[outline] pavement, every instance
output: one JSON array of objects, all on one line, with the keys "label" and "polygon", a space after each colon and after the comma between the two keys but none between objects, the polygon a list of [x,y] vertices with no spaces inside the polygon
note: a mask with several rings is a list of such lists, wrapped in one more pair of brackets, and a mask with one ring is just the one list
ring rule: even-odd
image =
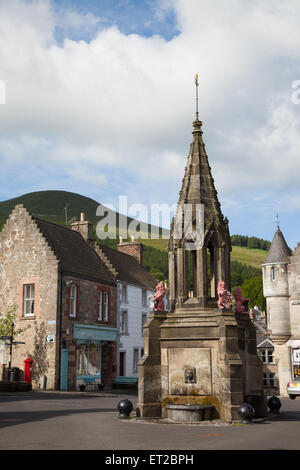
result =
[{"label": "pavement", "polygon": [[253,424],[243,425],[239,423],[226,423],[218,421],[195,424],[179,424],[163,421],[151,421],[136,419],[134,410],[130,420],[119,419],[117,408],[119,401],[125,397],[131,400],[135,409],[137,397],[134,392],[120,390],[105,392],[66,392],[40,391],[9,393],[0,393],[0,450],[157,450],[275,450],[300,450],[300,399],[292,400],[281,398],[282,407],[278,416],[270,414],[265,418],[254,420]]}]

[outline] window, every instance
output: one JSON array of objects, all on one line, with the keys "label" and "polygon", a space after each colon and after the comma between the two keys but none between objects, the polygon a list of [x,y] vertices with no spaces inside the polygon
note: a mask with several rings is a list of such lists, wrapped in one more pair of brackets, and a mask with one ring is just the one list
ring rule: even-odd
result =
[{"label": "window", "polygon": [[258,352],[263,363],[264,364],[273,364],[275,363],[274,356],[274,350],[272,349],[263,349]]},{"label": "window", "polygon": [[271,278],[273,282],[275,279],[275,269],[273,266],[271,269]]},{"label": "window", "polygon": [[141,333],[143,336],[143,326],[147,319],[147,315],[146,313],[142,313],[142,324]]},{"label": "window", "polygon": [[29,316],[34,315],[34,311],[35,291],[35,285],[33,284],[25,284],[23,287],[23,297],[24,301],[23,308],[23,315],[25,316]]},{"label": "window", "polygon": [[100,345],[92,344],[84,344],[76,346],[76,375],[100,375],[100,362],[101,354]]},{"label": "window", "polygon": [[104,321],[107,322],[108,322],[108,318],[109,302],[109,296],[108,292],[104,292]]},{"label": "window", "polygon": [[122,285],[121,292],[121,300],[123,303],[127,303],[127,287],[126,285]]},{"label": "window", "polygon": [[268,363],[272,363],[270,364],[274,363],[274,351],[270,349],[269,348],[267,352],[268,356]]},{"label": "window", "polygon": [[144,289],[142,291],[142,304],[143,306],[147,306],[147,291],[148,290]]},{"label": "window", "polygon": [[77,286],[74,284],[72,284],[70,288],[70,304],[69,313],[70,317],[76,317],[77,303]]},{"label": "window", "polygon": [[98,320],[102,321],[103,318],[102,314],[103,316],[103,309],[102,300],[103,294],[102,296],[102,291],[98,291]]},{"label": "window", "polygon": [[133,352],[133,373],[137,373],[138,368],[139,354],[139,349],[134,349]]},{"label": "window", "polygon": [[127,311],[123,310],[121,313],[121,334],[128,334],[128,315]]},{"label": "window", "polygon": [[267,363],[266,354],[266,350],[260,350],[259,353],[262,363],[266,364]]},{"label": "window", "polygon": [[264,387],[275,387],[276,385],[276,378],[275,373],[265,373],[264,376]]}]

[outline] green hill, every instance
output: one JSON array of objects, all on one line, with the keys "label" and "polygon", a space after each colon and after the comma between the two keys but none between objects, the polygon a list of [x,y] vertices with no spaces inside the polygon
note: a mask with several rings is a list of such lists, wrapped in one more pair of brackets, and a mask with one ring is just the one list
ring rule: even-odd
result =
[{"label": "green hill", "polygon": [[[0,229],[2,228],[9,214],[17,204],[23,204],[33,215],[64,226],[68,225],[72,219],[78,219],[81,212],[85,212],[86,218],[95,225],[102,219],[96,216],[97,209],[101,204],[90,198],[75,193],[64,191],[53,190],[49,191],[32,192],[6,201],[0,202]],[[233,246],[231,256],[231,268],[233,285],[239,285],[245,280],[261,274],[261,264],[263,264],[266,258],[267,252],[263,250],[237,246]],[[144,264],[147,269],[152,272],[155,277],[163,279],[167,279],[168,275],[168,257],[167,253],[168,239],[148,239],[144,238],[150,232],[151,226],[141,223],[142,242],[145,246],[144,253]],[[118,238],[114,240],[108,239],[100,242],[115,248],[118,243]],[[116,213],[117,227],[124,216]],[[128,217],[128,223],[133,220]],[[164,234],[169,233],[165,229]],[[66,223],[66,214],[67,218],[68,223]]]},{"label": "green hill", "polygon": [[[6,201],[0,202],[0,229],[2,228],[9,214],[17,204],[23,204],[26,209],[33,215],[51,222],[66,226],[74,219],[78,220],[81,212],[84,212],[86,219],[93,223],[95,227],[102,217],[96,215],[97,208],[102,205],[98,202],[90,198],[72,192],[53,190],[48,191],[32,192]],[[143,235],[148,235],[148,224],[140,222],[140,230]],[[124,217],[124,216],[108,209],[106,210],[116,215],[117,228]],[[127,223],[130,223],[133,219],[128,217]]]}]

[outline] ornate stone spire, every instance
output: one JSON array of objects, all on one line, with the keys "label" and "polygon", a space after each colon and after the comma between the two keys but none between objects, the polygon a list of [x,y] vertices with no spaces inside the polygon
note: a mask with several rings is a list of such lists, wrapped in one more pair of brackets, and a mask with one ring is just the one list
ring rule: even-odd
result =
[{"label": "ornate stone spire", "polygon": [[[216,298],[216,292],[217,284],[220,280],[224,280],[228,288],[230,288],[230,258],[231,244],[227,219],[223,217],[217,195],[202,136],[202,123],[198,118],[198,80],[196,75],[196,118],[193,124],[193,140],[191,144],[179,197],[177,214],[172,221],[169,248],[170,299],[174,309],[175,304],[181,306],[186,302],[191,303],[188,296],[193,295],[193,304],[207,305],[208,297]],[[191,251],[192,261],[193,292],[189,292],[188,278],[191,277],[188,272],[189,268],[187,257],[187,252],[190,248],[189,238],[201,237],[197,225],[197,210],[201,205],[204,210],[204,221],[202,229],[203,246]],[[178,238],[175,227],[177,217],[180,212],[186,213],[187,206],[192,215],[191,235],[186,231]],[[210,255],[210,278],[208,281],[207,250]],[[210,294],[208,286],[210,282]]]}]

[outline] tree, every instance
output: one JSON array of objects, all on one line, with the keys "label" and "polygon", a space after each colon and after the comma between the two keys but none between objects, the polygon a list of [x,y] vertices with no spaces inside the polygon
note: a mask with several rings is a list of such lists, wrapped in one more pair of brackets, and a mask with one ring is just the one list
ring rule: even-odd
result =
[{"label": "tree", "polygon": [[[17,317],[16,313],[17,309],[17,305],[13,305],[8,307],[6,312],[4,315],[0,315],[0,336],[11,336],[12,326],[17,321]],[[20,329],[14,329],[13,332],[13,339],[24,331],[26,330],[24,329],[18,328]]]},{"label": "tree", "polygon": [[248,298],[250,299],[249,306],[253,308],[256,304],[261,310],[266,310],[266,300],[264,296],[263,295],[263,285],[262,276],[257,276],[245,281],[241,287],[243,296]]}]

